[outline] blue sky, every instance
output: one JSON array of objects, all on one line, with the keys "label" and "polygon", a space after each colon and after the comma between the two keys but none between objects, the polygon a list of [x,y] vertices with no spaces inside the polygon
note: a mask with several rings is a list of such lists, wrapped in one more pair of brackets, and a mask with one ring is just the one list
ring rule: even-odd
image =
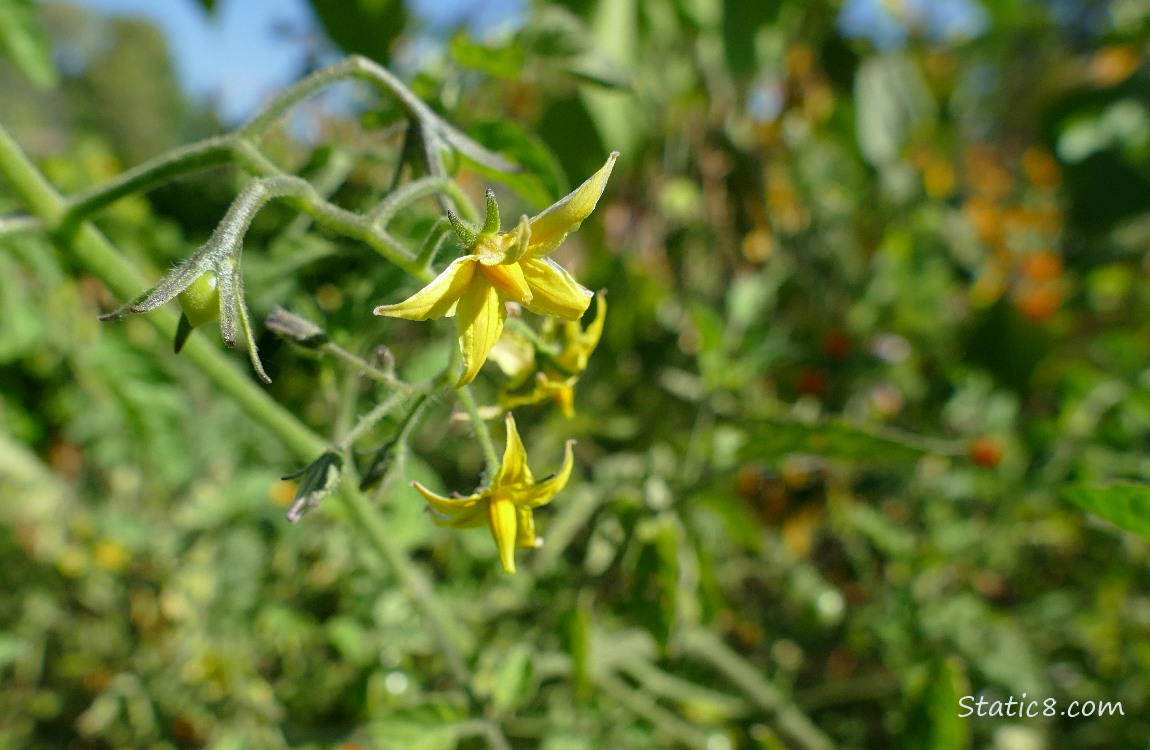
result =
[{"label": "blue sky", "polygon": [[[267,96],[300,77],[307,51],[306,42],[317,23],[306,0],[217,0],[214,13],[207,13],[197,0],[76,0],[80,5],[110,14],[146,17],[165,33],[177,72],[186,90],[194,97],[214,100],[225,122],[236,122],[251,113]],[[463,22],[480,31],[493,28],[525,4],[525,0],[417,0],[409,5],[425,26],[431,29],[451,28]]]},{"label": "blue sky", "polygon": [[[307,40],[314,38],[315,20],[307,0],[217,0],[214,13],[207,13],[197,0],[77,0],[78,4],[107,13],[140,16],[151,19],[166,35],[177,72],[190,96],[214,101],[225,123],[235,123],[254,111],[267,96],[299,78],[307,52]],[[880,0],[845,0],[837,23],[844,36],[869,38],[880,50],[900,47],[907,42],[908,26],[923,32],[931,39],[952,40],[979,36],[985,29],[988,15],[978,0],[905,0],[899,5]],[[429,31],[449,29],[464,23],[482,35],[523,12],[528,0],[409,0],[408,6]]]},{"label": "blue sky", "polygon": [[80,0],[80,5],[108,13],[145,17],[153,22],[165,33],[176,70],[186,90],[194,97],[215,99],[222,117],[232,121],[246,115],[269,94],[297,78],[305,58],[305,48],[300,44],[287,43],[273,30],[278,26],[291,29],[303,38],[314,23],[310,7],[304,0],[221,0],[210,15],[195,0]]}]

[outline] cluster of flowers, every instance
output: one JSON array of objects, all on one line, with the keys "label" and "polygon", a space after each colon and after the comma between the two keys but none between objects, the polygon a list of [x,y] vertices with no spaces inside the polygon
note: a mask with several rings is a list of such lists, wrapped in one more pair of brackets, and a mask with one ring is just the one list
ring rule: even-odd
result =
[{"label": "cluster of flowers", "polygon": [[[565,485],[572,471],[572,441],[568,441],[563,467],[552,477],[537,483],[530,472],[510,408],[553,399],[568,417],[573,416],[573,387],[601,336],[606,309],[601,293],[594,318],[585,329],[579,323],[595,295],[577,282],[566,270],[547,257],[591,214],[604,190],[617,156],[613,152],[603,167],[571,193],[533,218],[524,217],[509,232],[501,232],[499,210],[493,192],[488,190],[485,223],[476,230],[451,213],[447,216],[465,251],[424,288],[402,302],[377,307],[374,314],[416,321],[455,316],[463,368],[455,388],[470,384],[490,355],[508,376],[497,406],[480,413],[488,418],[506,411],[507,439],[505,455],[487,487],[470,496],[441,497],[414,482],[416,489],[428,500],[436,522],[461,529],[490,524],[504,570],[514,572],[514,548],[539,546],[541,542],[535,535],[532,510],[549,502]],[[174,345],[178,353],[194,328],[219,318],[224,342],[235,347],[242,331],[256,374],[270,383],[257,354],[244,295],[239,260],[243,235],[255,212],[272,196],[273,189],[262,183],[239,197],[209,241],[149,290],[101,319],[114,320],[155,309],[176,298],[183,310]],[[310,467],[318,486],[302,494],[310,499],[301,508],[309,507],[330,490],[332,466],[342,461],[330,451]],[[548,318],[538,335],[525,327],[503,334],[509,302]],[[305,345],[327,339],[321,330],[303,321],[307,331],[292,330],[292,338]],[[288,517],[294,521],[303,513],[293,508]]]},{"label": "cluster of flowers", "polygon": [[[580,187],[533,218],[522,217],[513,230],[501,232],[499,212],[493,193],[488,191],[485,224],[477,231],[452,214],[447,215],[466,250],[429,284],[404,301],[375,308],[374,314],[418,321],[454,315],[463,369],[456,388],[471,382],[490,355],[508,375],[508,384],[501,393],[501,410],[553,398],[569,417],[573,412],[572,388],[601,336],[606,308],[600,294],[594,319],[584,330],[579,323],[594,295],[548,256],[591,214],[603,192],[618,154],[613,152],[606,164]],[[506,414],[507,439],[503,460],[487,487],[467,496],[442,497],[415,481],[413,485],[428,502],[437,523],[459,529],[490,525],[504,571],[515,573],[514,549],[539,547],[542,541],[536,536],[532,510],[549,502],[566,484],[573,468],[572,441],[567,442],[561,470],[543,481],[535,482],[511,411]],[[510,302],[549,319],[535,341],[513,332],[501,340]],[[559,327],[549,322],[556,318],[563,322]]]}]

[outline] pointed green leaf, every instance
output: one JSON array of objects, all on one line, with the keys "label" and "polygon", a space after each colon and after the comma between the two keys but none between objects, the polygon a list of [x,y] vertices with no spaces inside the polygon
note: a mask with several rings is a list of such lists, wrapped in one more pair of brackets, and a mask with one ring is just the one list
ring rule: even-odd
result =
[{"label": "pointed green leaf", "polygon": [[1075,485],[1067,487],[1063,490],[1063,496],[1083,509],[1095,514],[1128,531],[1150,539],[1150,485],[1127,483],[1114,483],[1105,485]]}]

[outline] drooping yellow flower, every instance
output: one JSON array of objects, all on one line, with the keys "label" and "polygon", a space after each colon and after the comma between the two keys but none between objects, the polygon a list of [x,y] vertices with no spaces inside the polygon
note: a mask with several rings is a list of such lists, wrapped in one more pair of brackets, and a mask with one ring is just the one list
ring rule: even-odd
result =
[{"label": "drooping yellow flower", "polygon": [[[605,295],[601,292],[597,297],[597,306],[594,319],[584,330],[578,321],[563,321],[559,326],[551,325],[552,321],[548,320],[537,341],[533,343],[510,330],[491,354],[509,379],[499,396],[500,406],[506,410],[551,399],[555,401],[567,418],[574,418],[574,385],[587,366],[588,360],[601,338],[606,312]],[[533,380],[530,390],[524,392],[529,380]]]},{"label": "drooping yellow flower", "polygon": [[526,454],[512,415],[508,413],[506,417],[507,441],[502,463],[488,487],[470,496],[441,497],[415,482],[411,485],[423,495],[431,507],[436,523],[455,528],[472,528],[489,524],[498,550],[503,569],[508,573],[515,573],[514,549],[519,548],[538,548],[543,541],[535,535],[533,509],[549,503],[568,481],[573,467],[573,439],[566,442],[563,464],[557,473],[537,483],[528,467]]},{"label": "drooping yellow flower", "polygon": [[471,383],[501,334],[506,316],[505,301],[515,301],[534,313],[578,321],[588,307],[592,293],[577,282],[567,271],[546,257],[591,214],[603,192],[619,152],[612,153],[604,166],[578,188],[530,220],[524,215],[514,230],[501,234],[498,210],[493,194],[489,190],[484,227],[477,233],[450,213],[448,217],[467,248],[467,254],[455,260],[428,285],[403,302],[375,307],[374,314],[419,321],[455,315],[464,369],[456,387]]}]

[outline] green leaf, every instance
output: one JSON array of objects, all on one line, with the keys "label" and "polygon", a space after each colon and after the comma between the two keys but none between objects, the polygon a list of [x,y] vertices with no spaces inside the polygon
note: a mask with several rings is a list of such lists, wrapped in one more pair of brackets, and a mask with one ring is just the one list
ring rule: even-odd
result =
[{"label": "green leaf", "polygon": [[399,0],[311,0],[311,4],[330,39],[346,53],[357,53],[385,63],[390,59],[392,44],[405,29],[407,18],[404,3]]},{"label": "green leaf", "polygon": [[0,0],[0,53],[9,60],[16,69],[38,88],[50,88],[58,84],[58,75],[53,62],[51,46],[39,25],[36,5],[30,0]]},{"label": "green leaf", "polygon": [[637,535],[643,542],[634,565],[634,577],[633,600],[636,610],[636,617],[656,639],[660,645],[665,647],[669,641],[679,607],[679,586],[678,531],[672,523],[662,519],[641,523]]},{"label": "green leaf", "polygon": [[958,709],[960,699],[971,693],[965,667],[958,658],[952,656],[934,663],[911,714],[911,731],[906,733],[907,747],[935,750],[961,750],[969,746],[969,724],[965,718],[961,718]]},{"label": "green leaf", "polygon": [[[530,53],[531,57],[577,79],[609,88],[631,89],[633,85],[632,77],[628,70],[602,51],[599,47],[591,30],[582,19],[564,8],[549,6],[540,9],[535,19],[517,35],[516,47]],[[628,53],[624,48],[623,55]]]},{"label": "green leaf", "polygon": [[463,67],[482,71],[496,78],[515,79],[521,75],[524,66],[525,56],[523,49],[516,45],[495,46],[478,42],[474,40],[464,32],[460,32],[451,39],[450,50],[455,60]]},{"label": "green leaf", "polygon": [[793,453],[813,454],[833,459],[873,463],[912,463],[931,451],[917,437],[853,425],[839,420],[811,424],[791,421],[767,420],[752,431],[752,436],[739,452],[740,459],[770,459]]},{"label": "green leaf", "polygon": [[1083,509],[1095,514],[1128,531],[1150,539],[1150,485],[1127,483],[1115,483],[1111,484],[1091,484],[1073,485],[1063,489],[1063,496]]}]

